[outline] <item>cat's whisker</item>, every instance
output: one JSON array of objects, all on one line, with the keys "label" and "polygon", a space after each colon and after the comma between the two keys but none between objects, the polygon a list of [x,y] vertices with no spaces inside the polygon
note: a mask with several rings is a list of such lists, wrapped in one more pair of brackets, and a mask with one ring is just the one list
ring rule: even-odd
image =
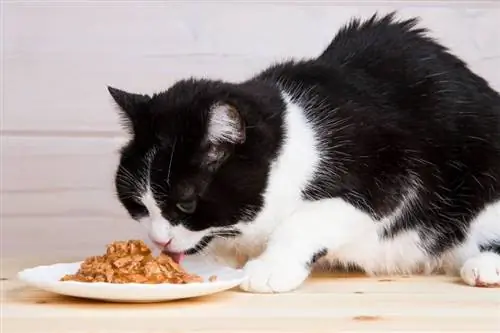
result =
[{"label": "cat's whisker", "polygon": [[177,137],[176,137],[172,146],[172,149],[169,163],[167,176],[166,181],[167,185],[171,186],[170,185],[170,180],[171,168],[174,155],[175,149],[176,149]]}]

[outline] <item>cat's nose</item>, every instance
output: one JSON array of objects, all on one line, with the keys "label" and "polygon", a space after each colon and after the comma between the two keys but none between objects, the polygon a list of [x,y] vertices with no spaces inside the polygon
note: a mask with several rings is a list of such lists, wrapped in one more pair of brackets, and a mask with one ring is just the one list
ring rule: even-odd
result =
[{"label": "cat's nose", "polygon": [[148,233],[149,239],[153,242],[155,246],[161,249],[162,249],[169,244],[172,238],[165,224],[160,221],[159,221],[154,220],[152,224],[151,228]]},{"label": "cat's nose", "polygon": [[157,242],[153,241],[153,243],[161,249],[163,249],[165,248],[169,245],[171,241],[165,242],[167,243],[161,242]]},{"label": "cat's nose", "polygon": [[171,239],[165,242],[163,241],[159,241],[152,238],[151,239],[154,245],[163,250],[165,248],[170,244],[171,240]]}]

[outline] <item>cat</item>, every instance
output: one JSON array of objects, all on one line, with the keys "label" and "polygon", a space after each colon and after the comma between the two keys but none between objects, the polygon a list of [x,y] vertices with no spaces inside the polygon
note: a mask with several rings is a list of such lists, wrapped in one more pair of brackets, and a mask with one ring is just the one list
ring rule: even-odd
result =
[{"label": "cat", "polygon": [[327,264],[358,268],[368,275],[395,274],[442,273],[460,276],[467,286],[500,286],[500,95],[485,80],[471,71],[467,64],[430,36],[429,30],[419,26],[421,18],[398,19],[396,11],[383,15],[375,14],[367,19],[353,18],[341,28],[323,52],[315,58],[276,62],[242,83],[192,77],[180,80],[164,91],[150,95],[128,92],[109,86],[108,90],[130,135],[130,141],[122,148],[115,180],[117,197],[131,217],[145,226],[149,237],[163,251],[179,261],[182,255],[210,254],[244,270],[247,278],[240,286],[244,291],[260,293],[290,292],[300,287],[315,267]]}]

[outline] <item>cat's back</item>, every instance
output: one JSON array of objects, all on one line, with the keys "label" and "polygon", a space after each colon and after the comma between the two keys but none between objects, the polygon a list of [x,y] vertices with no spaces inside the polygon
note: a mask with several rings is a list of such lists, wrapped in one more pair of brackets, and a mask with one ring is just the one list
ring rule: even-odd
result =
[{"label": "cat's back", "polygon": [[[310,104],[318,100],[327,101],[333,109],[341,105],[351,108],[364,109],[371,119],[381,122],[395,121],[405,128],[408,124],[414,129],[423,124],[433,124],[441,130],[449,130],[456,133],[457,123],[474,124],[491,133],[500,133],[500,95],[481,77],[469,69],[466,63],[432,38],[427,30],[419,26],[417,19],[397,20],[394,12],[382,17],[374,16],[365,21],[355,20],[340,29],[324,52],[315,59],[285,62],[272,66],[257,76],[258,80],[270,80],[279,84],[281,88],[303,103]],[[317,108],[317,112],[325,112]]]}]

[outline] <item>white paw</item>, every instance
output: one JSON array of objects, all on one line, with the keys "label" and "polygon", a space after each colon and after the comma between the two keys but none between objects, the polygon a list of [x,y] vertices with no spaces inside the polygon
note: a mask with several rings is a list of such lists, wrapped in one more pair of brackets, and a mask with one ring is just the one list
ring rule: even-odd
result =
[{"label": "white paw", "polygon": [[243,269],[247,275],[247,279],[239,286],[244,290],[249,292],[264,293],[275,293],[292,291],[301,285],[308,276],[310,272],[307,267],[299,262],[283,260],[269,260],[257,258],[248,262]]},{"label": "white paw", "polygon": [[468,259],[463,266],[460,273],[463,280],[469,285],[479,287],[500,287],[500,255],[489,252],[485,252],[475,257]]}]

